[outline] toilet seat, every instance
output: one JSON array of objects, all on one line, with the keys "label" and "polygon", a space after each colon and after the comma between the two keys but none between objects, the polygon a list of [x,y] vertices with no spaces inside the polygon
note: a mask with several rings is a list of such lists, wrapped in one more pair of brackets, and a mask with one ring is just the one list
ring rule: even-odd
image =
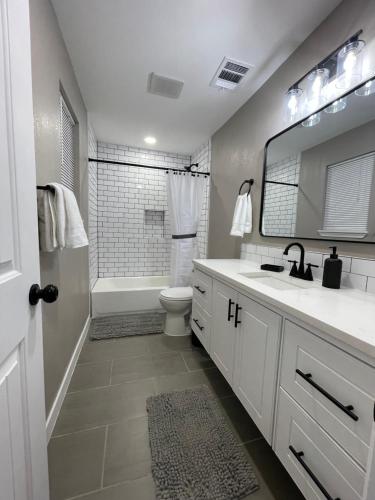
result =
[{"label": "toilet seat", "polygon": [[190,287],[172,287],[165,289],[160,292],[160,296],[171,301],[178,301],[192,299],[193,295],[193,289]]}]

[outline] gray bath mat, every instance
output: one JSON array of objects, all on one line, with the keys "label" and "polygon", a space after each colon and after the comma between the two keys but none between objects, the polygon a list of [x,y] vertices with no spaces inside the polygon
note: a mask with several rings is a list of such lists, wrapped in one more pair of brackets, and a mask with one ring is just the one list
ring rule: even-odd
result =
[{"label": "gray bath mat", "polygon": [[152,472],[156,488],[157,500],[239,500],[258,489],[258,481],[240,446],[237,442],[222,413],[216,400],[207,387],[201,387],[149,397],[147,401],[148,420],[152,461]]},{"label": "gray bath mat", "polygon": [[90,339],[97,340],[119,337],[150,334],[157,333],[162,333],[164,328],[165,314],[164,312],[149,312],[145,313],[136,313],[96,318],[92,320],[90,330]]}]

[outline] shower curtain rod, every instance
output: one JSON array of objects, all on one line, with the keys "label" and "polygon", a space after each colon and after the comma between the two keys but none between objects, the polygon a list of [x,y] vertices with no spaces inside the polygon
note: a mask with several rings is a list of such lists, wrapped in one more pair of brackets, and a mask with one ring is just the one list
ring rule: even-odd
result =
[{"label": "shower curtain rod", "polygon": [[193,174],[198,174],[206,176],[210,176],[210,172],[202,172],[194,170],[190,170],[193,166],[198,167],[199,163],[195,163],[181,169],[168,167],[161,167],[146,165],[135,163],[115,161],[115,160],[102,159],[88,158],[88,161],[91,162],[111,164],[117,165],[132,166],[151,169],[168,171],[179,172],[185,172]]}]

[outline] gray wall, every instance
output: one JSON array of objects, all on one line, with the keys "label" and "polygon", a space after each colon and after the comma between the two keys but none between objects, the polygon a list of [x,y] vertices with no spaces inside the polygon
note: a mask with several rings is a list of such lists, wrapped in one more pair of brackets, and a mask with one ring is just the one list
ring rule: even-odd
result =
[{"label": "gray wall", "polygon": [[[80,209],[87,227],[87,114],[62,37],[53,9],[48,0],[30,0],[32,63],[37,175],[38,185],[60,180],[59,113],[59,92],[62,87],[78,121],[78,158],[80,169]],[[48,414],[61,382],[67,366],[89,313],[88,247],[78,249],[57,251],[48,254],[42,253],[40,257],[42,284],[52,283],[58,286],[60,294],[56,304],[43,305],[43,321],[46,409]]]},{"label": "gray wall", "polygon": [[[340,135],[326,142],[302,152],[299,183],[300,188],[298,193],[296,229],[295,234],[299,237],[316,237],[317,231],[323,227],[327,173],[327,166],[374,151],[375,147],[375,120]],[[374,241],[375,219],[374,207],[375,198],[373,189],[373,194],[369,217],[369,235],[363,240]],[[373,187],[375,182],[373,177]]]},{"label": "gray wall", "polygon": [[[291,240],[261,237],[258,230],[259,222],[264,146],[267,140],[285,128],[282,117],[284,95],[289,86],[360,28],[364,29],[363,38],[368,42],[375,40],[375,0],[344,0],[339,6],[272,76],[255,95],[246,102],[225,125],[215,133],[212,139],[212,181],[209,230],[208,256],[212,258],[234,258],[240,256],[240,245],[242,241],[275,245],[285,245]],[[244,240],[229,236],[235,201],[239,185],[244,179],[252,177],[256,180],[252,190],[254,232]],[[340,252],[354,255],[373,256],[375,252],[375,245],[340,243]],[[306,242],[306,248],[326,248],[329,242]]]}]

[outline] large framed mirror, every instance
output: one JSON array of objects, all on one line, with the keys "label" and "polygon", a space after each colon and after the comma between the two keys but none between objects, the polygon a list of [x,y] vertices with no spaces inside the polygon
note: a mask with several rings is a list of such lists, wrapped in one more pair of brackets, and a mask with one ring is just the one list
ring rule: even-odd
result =
[{"label": "large framed mirror", "polygon": [[339,100],[329,103],[308,118],[300,121],[269,140],[266,145],[265,150],[260,228],[261,235],[269,237],[334,240],[367,243],[375,243],[375,82],[373,79],[363,83],[346,94]]}]

